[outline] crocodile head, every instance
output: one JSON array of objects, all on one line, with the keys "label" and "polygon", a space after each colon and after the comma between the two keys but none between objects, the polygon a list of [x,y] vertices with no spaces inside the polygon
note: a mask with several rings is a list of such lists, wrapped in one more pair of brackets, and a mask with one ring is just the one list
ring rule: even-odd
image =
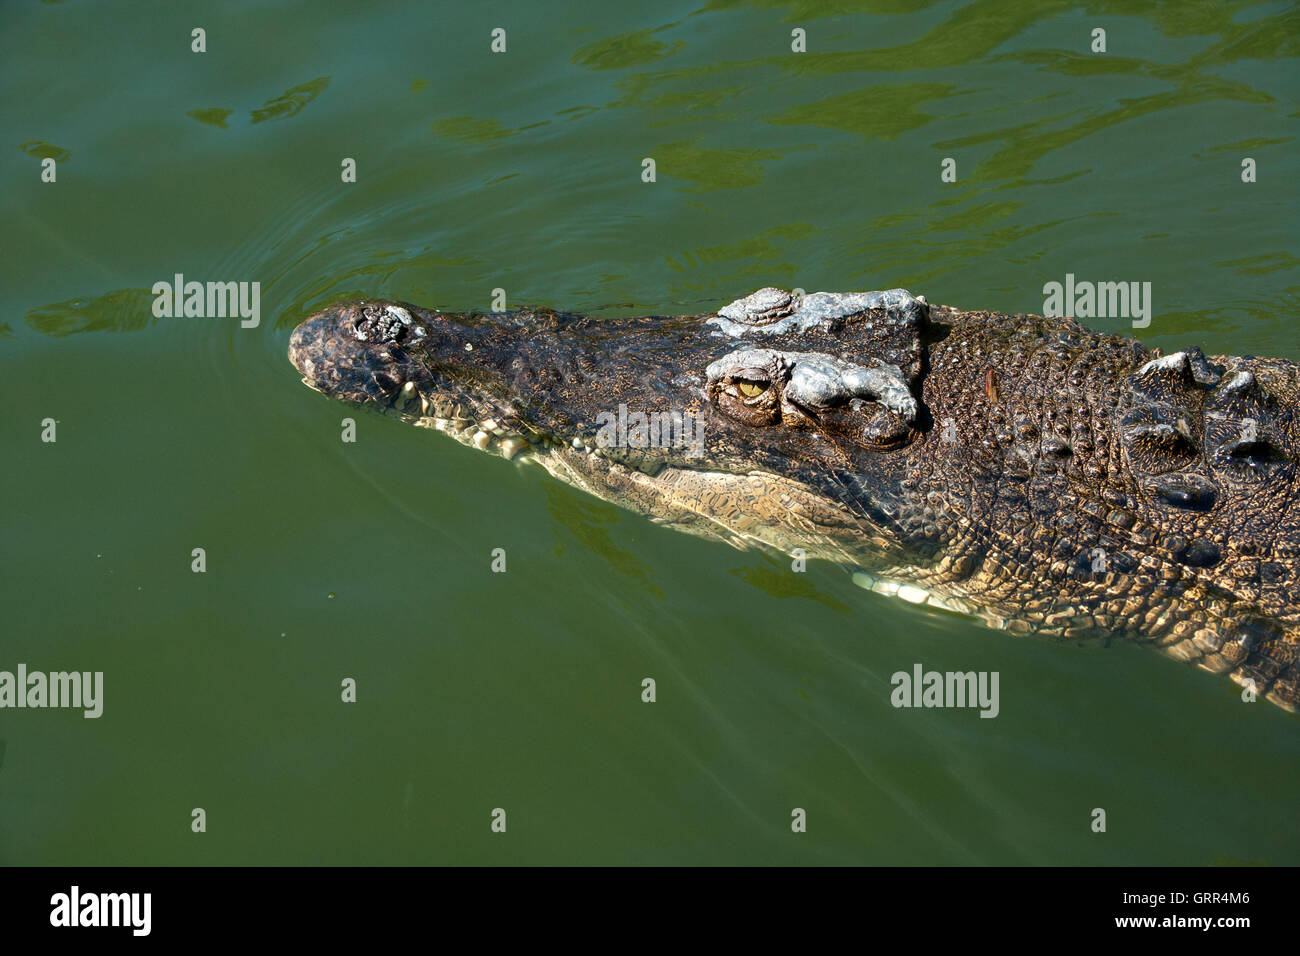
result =
[{"label": "crocodile head", "polygon": [[765,288],[710,315],[597,320],[542,309],[495,314],[450,314],[382,300],[336,304],[304,321],[293,333],[288,353],[308,385],[330,396],[400,416],[416,425],[434,428],[478,449],[540,465],[560,480],[669,525],[741,546],[758,544],[861,564],[895,562],[916,549],[899,520],[899,500],[906,473],[905,451],[930,424],[914,394],[924,361],[922,338],[929,306],[904,291],[799,295]]},{"label": "crocodile head", "polygon": [[995,627],[1069,640],[1122,634],[1156,642],[1172,656],[1223,673],[1287,709],[1300,710],[1300,442],[1300,365],[1282,360],[1204,356],[1197,348],[1159,357],[1131,339],[1089,331],[1071,320],[933,308],[905,291],[803,294],[763,289],[708,315],[597,320],[540,309],[496,315],[447,314],[383,300],[337,304],[308,319],[291,335],[290,357],[313,389],[444,432],[470,446],[541,467],[571,485],[675,527],[744,547],[759,545],[852,565],[857,582],[876,591],[975,615]]}]

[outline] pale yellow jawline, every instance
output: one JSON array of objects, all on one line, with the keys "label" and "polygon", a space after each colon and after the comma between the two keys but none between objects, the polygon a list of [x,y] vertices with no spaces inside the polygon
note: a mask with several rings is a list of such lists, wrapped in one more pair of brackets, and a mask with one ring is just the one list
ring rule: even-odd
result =
[{"label": "pale yellow jawline", "polygon": [[[761,546],[788,554],[796,547],[810,547],[809,556],[851,564],[856,559],[824,529],[857,526],[849,514],[811,494],[795,481],[759,471],[748,475],[664,467],[654,477],[591,453],[560,447],[527,456],[556,478],[602,500],[640,513],[658,523],[700,536],[719,539],[739,549]],[[608,477],[615,475],[627,484],[622,495],[608,487]],[[823,521],[813,521],[808,514],[819,514]]]},{"label": "pale yellow jawline", "polygon": [[[748,547],[768,548],[786,554],[799,545],[776,535],[755,533],[786,528],[796,535],[801,531],[811,538],[822,538],[808,556],[851,565],[859,560],[808,518],[806,512],[820,513],[827,524],[857,525],[851,515],[807,492],[800,484],[782,476],[757,471],[747,475],[666,467],[653,477],[592,453],[563,446],[531,449],[518,463],[536,463],[556,479],[608,503],[634,510],[659,523],[691,534],[721,540],[741,551]],[[896,566],[884,573],[905,579],[901,582],[860,571],[853,575],[854,584],[880,594],[965,615],[980,616],[955,595],[941,595],[911,582],[925,572]],[[486,450],[475,440],[481,432],[479,424],[469,422],[454,429],[457,423],[449,419],[421,417],[414,424],[442,432],[469,447]],[[617,474],[643,493],[626,500],[595,481],[594,469],[600,468],[603,476]],[[720,494],[726,493],[738,522],[729,525],[723,517],[700,509],[706,492],[715,507]],[[780,500],[767,511],[745,511],[740,504],[772,501]],[[679,515],[676,519],[657,514],[650,500],[665,504]],[[591,465],[586,474],[576,465]],[[780,490],[773,496],[773,484]]]}]

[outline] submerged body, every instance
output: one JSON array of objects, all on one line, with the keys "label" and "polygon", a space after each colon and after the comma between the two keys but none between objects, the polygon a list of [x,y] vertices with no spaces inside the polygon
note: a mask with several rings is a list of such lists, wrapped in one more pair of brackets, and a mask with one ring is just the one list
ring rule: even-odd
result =
[{"label": "submerged body", "polygon": [[1162,357],[1131,339],[1093,332],[1068,319],[962,311],[930,304],[903,291],[798,295],[765,288],[708,315],[600,320],[546,310],[458,315],[385,301],[341,302],[308,319],[294,331],[288,353],[309,386],[344,401],[375,406],[484,450],[538,463],[558,479],[665,524],[744,547],[760,546],[838,561],[871,589],[977,616],[993,627],[1066,639],[1120,635],[1155,643],[1173,656],[1225,674],[1288,710],[1300,710],[1300,367],[1292,361],[1205,355],[1193,348]]}]

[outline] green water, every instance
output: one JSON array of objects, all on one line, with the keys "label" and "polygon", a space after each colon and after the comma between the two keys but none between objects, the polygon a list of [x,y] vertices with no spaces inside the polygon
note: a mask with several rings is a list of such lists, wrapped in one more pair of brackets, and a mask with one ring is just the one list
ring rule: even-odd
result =
[{"label": "green water", "polygon": [[[827,290],[903,287],[957,307],[1041,312],[1045,281],[1151,281],[1154,309],[1147,344],[1300,358],[1296,138],[1300,21],[1289,3],[827,2],[380,4],[14,3],[0,11],[2,274],[0,468],[0,669],[104,671],[104,716],[92,721],[70,710],[0,710],[0,863],[1191,863],[1299,863],[1300,722],[1272,705],[1242,703],[1236,685],[1136,646],[1078,647],[1019,639],[859,590],[834,566],[792,575],[786,562],[667,532],[525,469],[383,417],[359,414],[356,444],[338,438],[345,408],[305,388],[284,356],[291,327],[330,300],[364,293],[450,309],[485,309],[499,286],[510,300],[608,314],[706,312],[767,283]],[[928,669],[999,671],[1002,712],[892,709],[890,675],[920,662]],[[261,325],[245,329],[233,318],[153,318],[149,287],[178,273],[190,279],[261,282]],[[491,549],[507,549],[508,572],[490,573]],[[1107,54],[1089,52],[1093,27],[1107,30]],[[492,28],[507,29],[507,53],[490,52]],[[790,52],[793,28],[805,28],[809,53]],[[206,29],[207,53],[190,52],[192,28]],[[40,181],[45,155],[57,158],[57,182]],[[956,159],[957,183],[939,181],[943,158]],[[340,702],[340,681],[357,681],[357,703]],[[657,680],[657,703],[641,702],[642,678]],[[340,182],[343,158],[356,159],[357,183]],[[794,807],[807,811],[807,833],[790,832]],[[642,158],[656,159],[657,182],[641,182]],[[1245,156],[1257,161],[1258,182],[1240,181]],[[43,419],[57,420],[57,442],[41,442]],[[193,808],[206,810],[207,832],[191,832]],[[207,573],[190,571],[196,547],[207,551]],[[493,809],[507,811],[507,832],[491,832]]]}]

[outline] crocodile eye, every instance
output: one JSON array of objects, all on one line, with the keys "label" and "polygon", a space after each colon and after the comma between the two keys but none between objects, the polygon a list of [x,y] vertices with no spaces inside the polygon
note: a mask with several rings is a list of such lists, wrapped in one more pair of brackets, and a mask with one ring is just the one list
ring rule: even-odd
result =
[{"label": "crocodile eye", "polygon": [[712,383],[709,390],[712,399],[723,413],[736,420],[755,427],[763,427],[779,422],[781,415],[779,404],[779,387],[775,387],[766,370],[755,368],[743,368]]}]

